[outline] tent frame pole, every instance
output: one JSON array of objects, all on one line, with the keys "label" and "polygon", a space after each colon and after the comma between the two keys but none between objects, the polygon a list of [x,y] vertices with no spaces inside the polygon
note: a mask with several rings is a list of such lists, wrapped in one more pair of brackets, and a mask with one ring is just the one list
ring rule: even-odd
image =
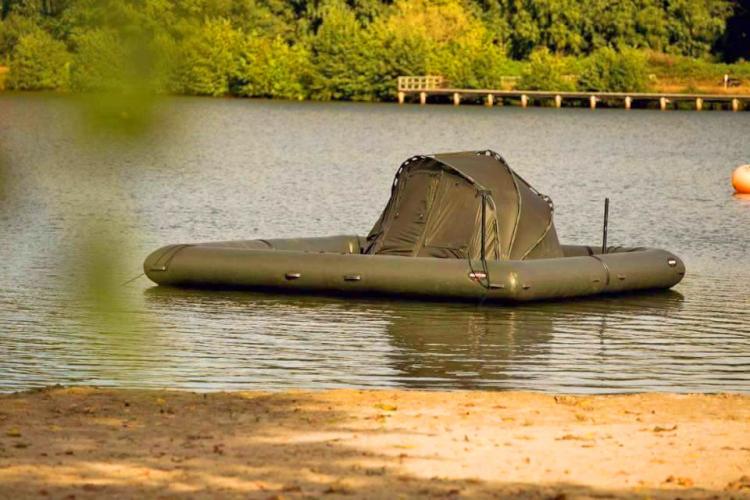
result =
[{"label": "tent frame pole", "polygon": [[480,254],[483,265],[486,261],[486,197],[487,191],[481,191],[481,231],[481,241]]},{"label": "tent frame pole", "polygon": [[[486,213],[487,199],[491,194],[490,190],[483,189],[478,192],[481,197],[481,206],[480,210],[481,216],[480,255],[484,280],[480,279],[479,282],[484,288],[488,290],[492,288],[490,275],[486,258],[486,231],[487,227],[486,220]],[[482,299],[481,304],[486,297],[486,294]]]}]

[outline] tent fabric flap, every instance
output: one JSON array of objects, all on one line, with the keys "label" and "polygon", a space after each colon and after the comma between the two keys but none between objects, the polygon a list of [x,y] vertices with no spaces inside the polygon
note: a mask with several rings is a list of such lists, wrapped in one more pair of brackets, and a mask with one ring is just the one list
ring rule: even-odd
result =
[{"label": "tent fabric flap", "polygon": [[481,216],[483,203],[485,212],[484,237],[486,258],[493,260],[516,260],[559,257],[563,255],[553,224],[551,202],[518,176],[499,155],[490,151],[474,151],[413,157],[402,164],[395,177],[389,201],[369,235],[364,250],[369,254],[448,258],[481,258],[482,226]]}]

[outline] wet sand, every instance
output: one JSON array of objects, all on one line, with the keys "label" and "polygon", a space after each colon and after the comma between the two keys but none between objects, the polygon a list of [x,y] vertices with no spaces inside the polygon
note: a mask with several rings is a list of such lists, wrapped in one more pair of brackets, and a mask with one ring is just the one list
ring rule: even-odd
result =
[{"label": "wet sand", "polygon": [[368,391],[348,390],[274,393],[244,392],[199,394],[186,392],[80,388],[53,388],[0,396],[0,498],[37,497],[189,497],[296,498],[348,496],[373,498],[426,497],[616,498],[750,498],[750,396],[656,394],[578,397],[511,392],[478,392]]}]

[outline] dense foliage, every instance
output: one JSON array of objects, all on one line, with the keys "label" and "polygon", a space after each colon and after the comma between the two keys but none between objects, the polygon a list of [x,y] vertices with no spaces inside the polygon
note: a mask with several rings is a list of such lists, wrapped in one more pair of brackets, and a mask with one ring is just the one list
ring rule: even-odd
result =
[{"label": "dense foliage", "polygon": [[50,34],[41,30],[35,30],[20,36],[13,52],[11,60],[12,71],[10,72],[7,83],[10,87],[22,90],[45,90],[64,89],[68,87],[69,75],[69,55],[64,44],[52,38]]},{"label": "dense foliage", "polygon": [[571,78],[573,69],[570,62],[556,55],[550,53],[546,46],[533,52],[529,59],[529,63],[524,70],[522,77],[519,83],[519,87],[528,90],[561,90],[563,91],[574,90],[575,86]]},{"label": "dense foliage", "polygon": [[595,52],[583,63],[583,70],[580,75],[579,86],[582,90],[618,92],[630,91],[637,92],[646,91],[648,86],[648,74],[646,68],[646,59],[643,54],[632,49],[624,49],[619,53],[608,47],[602,47]]},{"label": "dense foliage", "polygon": [[410,0],[381,1],[373,0],[185,0],[0,0],[0,62],[9,66],[8,87],[24,89],[110,90],[130,81],[145,81],[162,92],[214,96],[231,95],[264,97],[369,100],[393,98],[397,76],[411,74],[440,74],[457,87],[500,87],[501,76],[521,76],[520,85],[529,89],[639,90],[648,87],[648,64],[654,57],[659,68],[666,69],[665,61],[701,61],[706,66],[724,54],[723,42],[735,36],[727,31],[727,21],[741,19],[740,3],[727,0]]}]

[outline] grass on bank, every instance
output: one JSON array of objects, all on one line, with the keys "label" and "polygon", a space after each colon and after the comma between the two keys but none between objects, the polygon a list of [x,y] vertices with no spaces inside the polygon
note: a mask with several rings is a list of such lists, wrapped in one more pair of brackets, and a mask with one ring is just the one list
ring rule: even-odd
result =
[{"label": "grass on bank", "polygon": [[[575,91],[647,92],[703,94],[750,94],[750,63],[742,61],[734,64],[726,64],[703,58],[694,58],[625,48],[619,51],[604,47],[585,57],[558,56],[544,49],[534,52],[528,60],[524,62],[515,86],[516,90]],[[728,85],[724,80],[726,74],[728,78]]]},{"label": "grass on bank", "polygon": [[[684,93],[737,94],[750,94],[750,62],[740,62],[733,64],[718,63],[705,60],[654,53],[648,55],[648,71],[653,77],[654,91]],[[729,75],[729,86],[724,87],[724,75]]]}]

